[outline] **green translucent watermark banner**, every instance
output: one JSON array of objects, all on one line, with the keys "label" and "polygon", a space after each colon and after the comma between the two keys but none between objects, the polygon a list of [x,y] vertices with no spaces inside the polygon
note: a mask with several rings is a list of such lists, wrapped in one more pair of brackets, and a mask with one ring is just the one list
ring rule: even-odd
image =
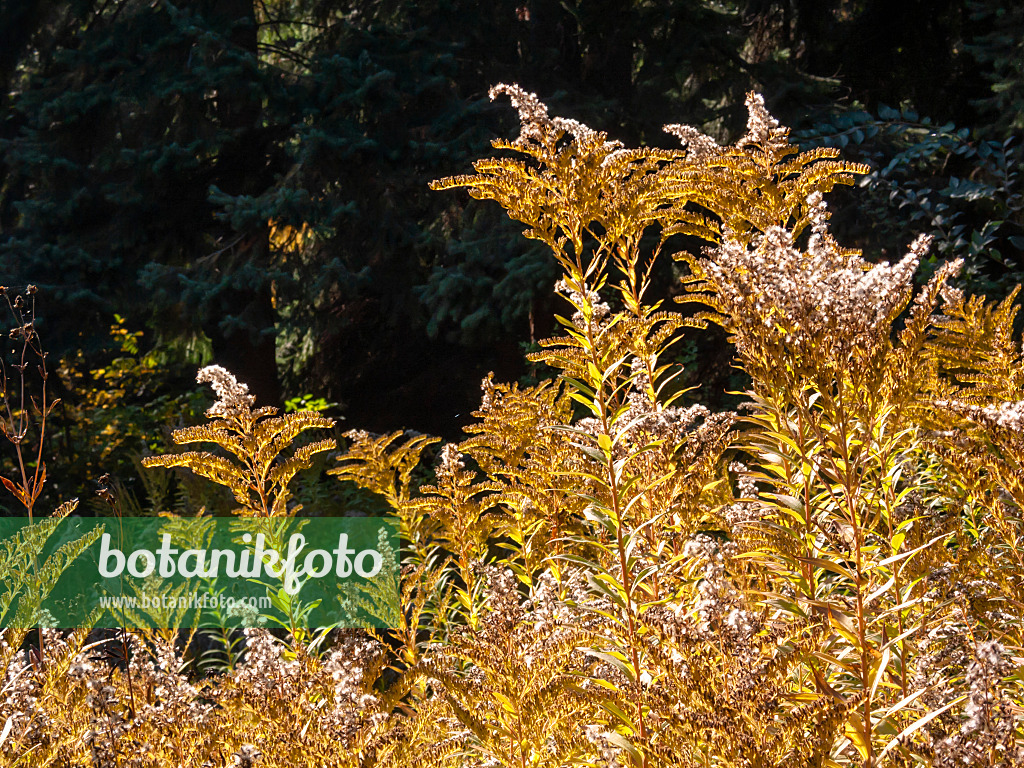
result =
[{"label": "green translucent watermark banner", "polygon": [[330,627],[396,627],[399,608],[399,547],[396,522],[387,518],[252,518],[172,517],[94,518],[69,517],[61,519],[0,518],[0,565],[4,580],[0,603],[0,627],[236,628],[254,626],[297,628]]}]

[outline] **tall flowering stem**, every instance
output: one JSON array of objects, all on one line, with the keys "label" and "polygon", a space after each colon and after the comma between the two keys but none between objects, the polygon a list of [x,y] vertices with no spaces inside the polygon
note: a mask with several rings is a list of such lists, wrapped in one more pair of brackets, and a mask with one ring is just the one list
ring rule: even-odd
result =
[{"label": "tall flowering stem", "polygon": [[248,387],[222,367],[214,365],[199,370],[197,382],[211,384],[219,399],[205,412],[210,423],[176,430],[172,436],[175,444],[214,443],[232,458],[205,451],[191,451],[144,458],[142,464],[147,467],[183,467],[230,489],[235,499],[242,507],[237,511],[244,516],[277,517],[295,514],[288,506],[289,484],[298,472],[310,466],[315,455],[336,448],[336,441],[331,437],[297,447],[289,457],[282,455],[300,433],[310,429],[328,429],[334,426],[334,421],[315,412],[297,412],[276,416],[278,409],[270,406],[253,409],[255,397],[248,393]]},{"label": "tall flowering stem", "polygon": [[[48,417],[60,401],[49,399],[48,391],[49,372],[47,366],[47,353],[43,350],[36,328],[36,286],[28,285],[24,295],[11,293],[7,287],[0,287],[0,294],[8,305],[9,317],[15,322],[8,335],[15,346],[16,360],[9,364],[17,374],[13,383],[9,374],[8,361],[0,356],[0,404],[3,410],[0,426],[5,438],[14,446],[20,480],[16,482],[1,476],[0,481],[25,509],[30,520],[33,518],[35,505],[46,481],[46,466],[43,457]],[[29,384],[33,369],[39,372],[39,398],[32,397]],[[27,450],[34,438],[35,451]],[[33,420],[33,410],[38,418]]]},{"label": "tall flowering stem", "polygon": [[[830,647],[823,648],[813,669],[818,690],[856,697],[862,702],[847,721],[847,735],[866,767],[874,764],[878,729],[897,724],[890,715],[876,716],[894,679],[901,694],[907,695],[908,644],[905,630],[913,591],[913,548],[905,546],[915,517],[908,502],[914,485],[905,481],[925,462],[920,420],[936,383],[934,361],[924,352],[932,314],[948,279],[960,268],[955,262],[940,269],[916,300],[904,332],[896,339],[894,324],[912,298],[914,273],[929,241],[920,237],[898,264],[868,264],[857,253],[840,247],[827,231],[828,211],[816,192],[806,200],[810,236],[806,249],[798,248],[789,229],[774,228],[745,242],[729,238],[703,260],[689,259],[693,276],[687,288],[718,313],[718,321],[731,333],[741,364],[752,375],[754,407],[746,449],[758,459],[758,477],[770,490],[770,512],[740,533],[764,551],[798,596],[797,609],[805,615],[824,614],[835,633]],[[857,663],[837,663],[852,652]]]}]

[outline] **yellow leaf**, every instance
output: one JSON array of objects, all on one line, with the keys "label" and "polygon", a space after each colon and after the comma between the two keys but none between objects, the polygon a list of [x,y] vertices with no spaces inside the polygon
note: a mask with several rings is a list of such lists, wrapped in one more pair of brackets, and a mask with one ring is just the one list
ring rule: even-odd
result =
[{"label": "yellow leaf", "polygon": [[859,647],[859,639],[856,633],[856,629],[852,621],[850,616],[828,605],[827,609],[830,624],[844,638],[855,647]]},{"label": "yellow leaf", "polygon": [[863,761],[868,758],[870,747],[869,741],[863,721],[858,712],[851,711],[846,722],[845,729],[845,734],[853,744],[860,754]]},{"label": "yellow leaf", "polygon": [[515,714],[516,711],[510,699],[502,694],[494,691],[492,694],[501,705],[503,709],[511,714]]}]

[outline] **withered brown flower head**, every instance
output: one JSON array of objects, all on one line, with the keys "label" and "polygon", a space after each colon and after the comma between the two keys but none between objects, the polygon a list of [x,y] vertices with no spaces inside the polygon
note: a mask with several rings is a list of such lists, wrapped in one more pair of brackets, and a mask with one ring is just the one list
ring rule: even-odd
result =
[{"label": "withered brown flower head", "polygon": [[198,372],[196,380],[200,383],[210,383],[218,397],[218,401],[205,413],[210,418],[219,417],[228,418],[244,413],[248,413],[255,401],[255,396],[248,393],[248,386],[237,381],[235,377],[223,367],[216,365],[211,365],[203,368]]},{"label": "withered brown flower head", "polygon": [[557,117],[549,118],[547,106],[540,101],[535,93],[528,92],[516,84],[506,84],[502,83],[491,87],[489,91],[489,99],[494,100],[500,95],[507,95],[519,113],[521,124],[521,133],[515,143],[524,146],[532,142],[543,143],[550,135],[550,131],[565,133],[577,138],[593,135],[595,131],[575,120]]},{"label": "withered brown flower head", "polygon": [[711,253],[703,265],[716,284],[724,313],[732,318],[740,351],[756,337],[772,336],[798,354],[817,348],[835,359],[845,358],[855,349],[872,347],[879,334],[888,334],[888,323],[906,302],[908,292],[912,290],[914,273],[931,240],[926,236],[918,237],[900,262],[870,264],[857,254],[840,248],[827,229],[827,209],[820,193],[815,192],[807,198],[811,234],[805,251],[797,247],[790,231],[775,226],[746,246],[726,234],[725,242]]}]

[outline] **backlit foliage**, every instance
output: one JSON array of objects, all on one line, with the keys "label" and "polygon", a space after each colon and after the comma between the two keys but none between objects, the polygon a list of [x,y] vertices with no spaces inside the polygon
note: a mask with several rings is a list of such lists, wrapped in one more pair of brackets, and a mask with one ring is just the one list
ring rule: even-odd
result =
[{"label": "backlit foliage", "polygon": [[200,371],[196,381],[211,383],[218,396],[217,402],[207,410],[208,424],[176,430],[172,436],[177,445],[200,442],[214,443],[235,458],[229,458],[206,451],[192,451],[145,458],[142,462],[145,467],[184,467],[199,475],[229,488],[241,507],[239,513],[248,516],[280,516],[295,513],[287,507],[289,496],[288,485],[298,472],[311,466],[313,457],[318,453],[335,449],[336,443],[332,437],[297,447],[290,456],[282,457],[283,453],[304,430],[332,428],[334,421],[311,411],[292,412],[278,417],[276,408],[267,406],[253,410],[254,396],[248,394],[248,388],[219,366],[208,366]]},{"label": "backlit foliage", "polygon": [[[628,149],[574,121],[549,117],[544,104],[515,86],[497,86],[521,112],[521,136],[494,146],[522,157],[478,161],[475,174],[436,182],[497,201],[551,252],[564,273],[554,289],[567,301],[560,332],[530,357],[555,369],[557,378],[530,387],[483,380],[481,404],[463,442],[441,446],[429,482],[417,467],[437,440],[417,433],[352,433],[331,474],[381,496],[400,523],[402,612],[388,630],[274,635],[259,627],[245,630],[245,653],[216,675],[197,682],[171,638],[133,635],[127,669],[101,661],[79,636],[53,640],[53,662],[40,668],[10,648],[2,717],[10,724],[0,744],[10,762],[107,765],[498,766],[722,766],[730,768],[1024,765],[1021,608],[1024,603],[1024,383],[1013,296],[996,306],[952,287],[961,263],[947,263],[919,290],[912,278],[930,243],[920,237],[897,264],[872,263],[831,236],[823,194],[863,170],[826,151],[799,154],[756,94],[748,97],[748,135],[726,148],[688,127],[670,126],[685,150]],[[288,515],[288,483],[330,439],[280,455],[303,430],[331,426],[315,413],[274,416],[221,368],[202,371],[221,396],[206,425],[178,431],[175,442],[213,442],[233,456],[196,452],[149,458],[148,465],[182,466],[232,489],[245,514]],[[711,321],[725,328],[751,384],[739,412],[717,413],[683,402],[671,345]],[[687,314],[648,297],[653,260],[674,234],[697,235],[710,243],[702,255],[680,254],[689,268],[683,300],[700,308]],[[659,230],[651,253],[642,237],[651,224]]]}]

